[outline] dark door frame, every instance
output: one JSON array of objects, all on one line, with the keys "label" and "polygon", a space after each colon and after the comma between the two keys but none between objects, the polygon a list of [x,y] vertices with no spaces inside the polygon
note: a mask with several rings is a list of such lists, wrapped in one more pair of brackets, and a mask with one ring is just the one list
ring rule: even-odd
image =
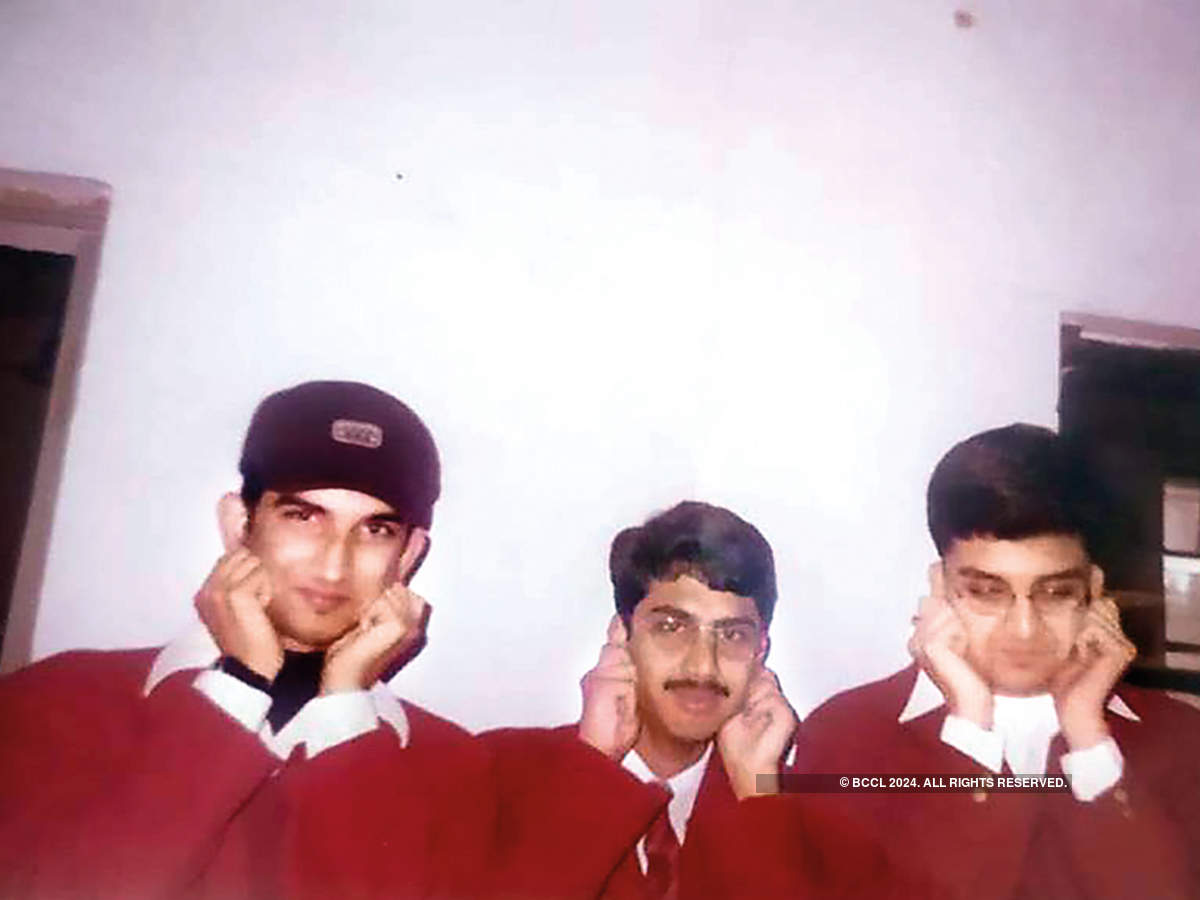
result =
[{"label": "dark door frame", "polygon": [[91,179],[0,168],[0,243],[26,250],[69,254],[76,258],[67,302],[62,338],[56,363],[25,531],[13,585],[0,663],[0,672],[9,671],[30,662],[40,595],[74,401],[110,205],[111,189],[106,183]]}]

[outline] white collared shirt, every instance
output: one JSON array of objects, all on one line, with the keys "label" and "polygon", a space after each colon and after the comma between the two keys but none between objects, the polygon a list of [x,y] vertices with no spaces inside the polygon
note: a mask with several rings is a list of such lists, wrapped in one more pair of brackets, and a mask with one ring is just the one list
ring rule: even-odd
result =
[{"label": "white collared shirt", "polygon": [[[701,757],[692,765],[666,780],[672,794],[667,807],[669,821],[680,845],[684,842],[688,823],[694,807],[702,780],[712,753],[711,741]],[[623,767],[642,782],[662,784],[663,780],[654,774],[634,749],[627,753],[622,763]],[[641,870],[645,875],[648,865],[645,849],[645,835],[635,847]]]},{"label": "white collared shirt", "polygon": [[409,725],[402,703],[384,683],[376,682],[370,690],[336,693],[313,698],[276,734],[265,719],[271,703],[270,696],[225,673],[211,668],[222,655],[206,628],[196,627],[164,647],[154,660],[143,689],[146,697],[164,680],[174,673],[189,669],[204,668],[193,682],[194,687],[249,731],[257,733],[267,748],[279,759],[287,759],[297,744],[305,744],[308,758],[375,729],[381,720],[394,730],[402,747],[408,745]]},{"label": "white collared shirt", "polygon": [[[1053,699],[1048,693],[1029,697],[994,696],[993,728],[989,731],[966,719],[948,714],[943,722],[941,740],[998,774],[1005,764],[1016,775],[1045,775],[1050,742],[1061,731]],[[1123,757],[1114,739],[1110,737],[1094,747],[1062,754],[1060,764],[1077,799],[1087,803],[1117,784],[1123,773]],[[897,720],[902,724],[943,706],[946,699],[924,670],[919,670],[913,689]],[[1118,695],[1113,694],[1107,705],[1108,710],[1132,721],[1141,720]]]}]

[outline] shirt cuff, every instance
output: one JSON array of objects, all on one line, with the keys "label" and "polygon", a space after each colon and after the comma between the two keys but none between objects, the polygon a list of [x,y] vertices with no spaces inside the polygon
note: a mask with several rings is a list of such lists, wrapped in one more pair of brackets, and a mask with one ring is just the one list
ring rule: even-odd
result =
[{"label": "shirt cuff", "polygon": [[375,729],[379,720],[369,691],[361,690],[334,693],[316,697],[309,701],[299,715],[304,718],[302,730],[309,758]]},{"label": "shirt cuff", "polygon": [[1063,772],[1068,776],[1073,794],[1079,801],[1090,802],[1115,785],[1123,775],[1123,757],[1115,741],[1111,737],[1094,746],[1083,750],[1063,754],[1060,761]]},{"label": "shirt cuff", "polygon": [[193,684],[196,689],[250,732],[259,733],[271,704],[271,696],[224,672],[216,670],[205,670],[198,675]]},{"label": "shirt cuff", "polygon": [[967,719],[948,714],[944,721],[940,735],[942,741],[973,759],[993,772],[1000,773],[1003,763],[1003,741],[997,733],[985,729]]}]

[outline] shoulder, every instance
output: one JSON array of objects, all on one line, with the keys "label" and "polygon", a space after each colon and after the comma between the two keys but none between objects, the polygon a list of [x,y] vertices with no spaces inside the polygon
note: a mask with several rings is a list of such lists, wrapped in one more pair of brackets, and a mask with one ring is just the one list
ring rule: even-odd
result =
[{"label": "shoulder", "polygon": [[494,750],[551,751],[567,746],[576,741],[578,725],[572,724],[553,727],[506,727],[488,730],[480,733],[479,738]]},{"label": "shoulder", "polygon": [[470,743],[473,739],[472,735],[460,725],[448,719],[433,713],[407,700],[400,700],[414,739],[440,743]]},{"label": "shoulder", "polygon": [[57,753],[91,753],[98,758],[102,747],[122,747],[130,735],[136,734],[145,708],[142,689],[156,650],[149,649],[133,651],[73,651],[52,656],[0,679],[0,718],[3,722],[7,741],[11,748],[46,753],[50,757]]},{"label": "shoulder", "polygon": [[915,683],[917,671],[915,666],[908,666],[890,676],[840,692],[817,707],[804,721],[803,725],[809,727],[834,727],[852,723],[859,727],[864,722],[886,722],[894,725],[905,705]]},{"label": "shoulder", "polygon": [[497,772],[507,780],[522,781],[528,779],[540,780],[557,777],[569,779],[607,777],[607,773],[617,772],[622,777],[630,777],[623,767],[578,738],[578,724],[571,724],[555,727],[500,728],[484,732],[479,736],[492,759]]},{"label": "shoulder", "polygon": [[132,688],[134,695],[140,695],[142,686],[159,648],[145,648],[133,650],[77,650],[60,653],[25,667],[0,679],[0,687],[6,695],[25,692],[77,694],[114,693],[128,693]]},{"label": "shoulder", "polygon": [[1148,744],[1168,746],[1181,753],[1186,747],[1194,751],[1200,747],[1200,710],[1161,691],[1125,685],[1121,685],[1115,693],[1137,717],[1137,721],[1132,721],[1110,710],[1108,718],[1121,746],[1132,744]]},{"label": "shoulder", "polygon": [[831,765],[876,767],[891,754],[896,743],[908,740],[911,736],[899,723],[898,718],[912,691],[916,676],[915,667],[909,667],[888,677],[841,692],[828,700],[811,713],[798,727],[796,738],[796,763],[799,768],[817,772]]},{"label": "shoulder", "polygon": [[[460,725],[406,700],[401,701],[407,719],[409,730],[409,741],[402,753],[422,756],[460,769],[488,767],[487,751],[482,742]],[[392,742],[388,741],[386,745],[392,748]]]}]

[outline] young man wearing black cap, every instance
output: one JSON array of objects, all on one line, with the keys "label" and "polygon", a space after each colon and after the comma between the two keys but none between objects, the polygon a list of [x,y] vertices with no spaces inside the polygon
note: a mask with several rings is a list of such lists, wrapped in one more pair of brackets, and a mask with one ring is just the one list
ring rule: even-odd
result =
[{"label": "young man wearing black cap", "polygon": [[757,778],[778,771],[796,719],[764,661],[776,593],[772,550],[756,528],[726,509],[688,501],[620,533],[612,544],[610,567],[617,610],[597,666],[583,678],[583,709],[580,723],[557,729],[503,729],[482,736],[494,755],[500,794],[501,864],[496,874],[499,894],[521,898],[604,897],[652,898],[693,896],[686,884],[692,824],[769,787]]},{"label": "young man wearing black cap", "polygon": [[[367,385],[313,381],[272,395],[259,405],[248,431],[241,460],[242,491],[219,502],[221,531],[227,549],[194,599],[203,627],[160,650],[66,653],[30,667],[0,682],[0,895],[7,897],[176,897],[354,896],[378,877],[404,897],[469,890],[489,836],[487,762],[472,740],[455,726],[396,698],[381,681],[420,645],[428,606],[406,586],[426,553],[432,510],[440,485],[437,452],[427,428],[402,402]],[[366,874],[355,862],[363,858],[385,860]],[[366,789],[375,803],[356,803]]]},{"label": "young man wearing black cap", "polygon": [[[1087,552],[1096,496],[1074,451],[1050,430],[1016,424],[978,434],[954,446],[937,465],[928,487],[928,525],[940,558],[930,568],[930,595],[921,602],[909,646],[915,664],[884,680],[844,692],[812,713],[800,730],[798,764],[802,772],[956,777],[975,789],[954,793],[838,794],[843,809],[865,827],[898,867],[928,881],[926,895],[991,900],[1032,897],[1200,897],[1200,714],[1173,699],[1118,683],[1135,650],[1120,629],[1116,605],[1103,593],[1103,574]],[[986,789],[989,777],[1064,775],[1071,790],[1057,793],[1000,793]]]}]

